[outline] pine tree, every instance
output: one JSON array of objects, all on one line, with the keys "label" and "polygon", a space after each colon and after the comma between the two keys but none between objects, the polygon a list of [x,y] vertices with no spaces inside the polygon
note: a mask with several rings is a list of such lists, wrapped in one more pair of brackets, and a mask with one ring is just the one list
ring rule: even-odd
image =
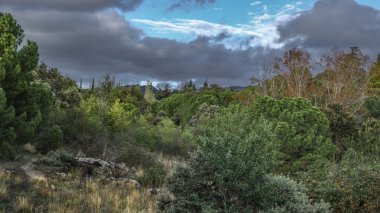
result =
[{"label": "pine tree", "polygon": [[91,90],[93,90],[95,89],[95,78],[92,79]]},{"label": "pine tree", "polygon": [[[24,35],[23,30],[13,17],[9,14],[0,13],[0,69],[0,86],[2,89],[2,111],[14,111],[14,118],[5,123],[1,120],[0,131],[3,134],[4,129],[12,130],[13,138],[21,143],[25,143],[29,140],[33,139],[40,124],[45,119],[47,119],[48,113],[52,106],[53,100],[53,96],[47,85],[37,80],[34,71],[38,64],[39,58],[38,47],[35,42],[27,41],[25,46],[21,47]],[[5,116],[12,119],[13,116]]]}]

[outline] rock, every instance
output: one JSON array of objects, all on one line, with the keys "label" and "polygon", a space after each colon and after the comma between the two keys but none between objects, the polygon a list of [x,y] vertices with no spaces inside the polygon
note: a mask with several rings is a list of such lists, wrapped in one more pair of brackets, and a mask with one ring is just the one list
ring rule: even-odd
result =
[{"label": "rock", "polygon": [[141,184],[137,181],[132,179],[126,178],[123,178],[119,179],[113,179],[112,182],[114,184],[117,186],[131,188],[138,191],[141,191]]},{"label": "rock", "polygon": [[67,174],[66,173],[58,172],[56,174],[59,178],[64,179],[68,178],[67,177]]},{"label": "rock", "polygon": [[169,193],[166,189],[162,188],[152,188],[147,191],[151,194],[149,195],[152,195],[153,196],[166,194]]},{"label": "rock", "polygon": [[37,153],[37,151],[34,145],[33,145],[29,143],[26,144],[22,146],[22,150],[31,154],[33,154]]},{"label": "rock", "polygon": [[125,163],[119,164],[112,162],[105,161],[100,159],[92,158],[86,158],[74,157],[76,158],[72,158],[65,161],[66,167],[73,168],[71,167],[76,167],[81,168],[82,172],[82,176],[86,177],[96,175],[103,177],[126,178],[135,179],[135,169],[131,169],[124,164]]}]

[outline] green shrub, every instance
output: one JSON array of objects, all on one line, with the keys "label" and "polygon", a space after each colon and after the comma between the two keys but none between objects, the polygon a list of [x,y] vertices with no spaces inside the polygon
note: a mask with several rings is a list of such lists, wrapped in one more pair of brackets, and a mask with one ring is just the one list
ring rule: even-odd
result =
[{"label": "green shrub", "polygon": [[75,149],[79,149],[89,156],[98,156],[102,154],[106,146],[109,141],[109,137],[110,133],[108,128],[104,127],[100,121],[91,117],[87,116],[86,112],[81,108],[73,108],[62,111],[60,110],[54,113],[54,117],[51,122],[59,126],[62,131],[63,137],[62,145]]},{"label": "green shrub", "polygon": [[308,169],[306,165],[309,165],[310,154],[323,157],[330,160],[334,159],[335,147],[331,140],[331,134],[329,121],[323,112],[322,112],[308,101],[301,98],[292,98],[276,99],[269,97],[261,97],[255,102],[251,108],[252,115],[257,119],[261,117],[268,120],[273,123],[273,130],[276,136],[276,140],[280,147],[280,151],[282,155],[283,164],[279,168],[281,172],[295,174],[296,172]]},{"label": "green shrub", "polygon": [[16,148],[8,143],[4,142],[0,142],[0,159],[7,160],[15,160],[16,158]]},{"label": "green shrub", "polygon": [[340,160],[342,156],[347,149],[353,145],[351,141],[356,141],[358,138],[358,134],[359,126],[357,123],[356,119],[345,110],[342,105],[337,104],[333,104],[328,106],[324,111],[326,115],[329,120],[333,138],[333,141],[336,146],[336,160]]},{"label": "green shrub", "polygon": [[177,126],[169,119],[162,119],[155,127],[154,131],[157,135],[158,140],[156,146],[155,150],[161,152],[165,154],[183,156],[188,156],[189,152],[193,150],[195,145],[193,142],[193,137],[190,131],[186,130],[187,129],[183,130]]},{"label": "green shrub", "polygon": [[117,162],[122,162],[131,167],[142,168],[144,172],[143,171],[143,176],[138,178],[138,181],[144,186],[158,187],[162,185],[167,174],[162,163],[158,161],[155,155],[147,151],[143,148],[132,144],[125,144],[123,150],[119,153],[117,158]]},{"label": "green shrub", "polygon": [[56,125],[51,128],[42,133],[42,134],[39,138],[40,141],[39,142],[37,148],[40,152],[45,153],[49,152],[49,151],[53,150],[53,151],[61,147],[63,139],[63,135],[62,131],[59,126]]},{"label": "green shrub", "polygon": [[270,207],[266,210],[261,212],[274,213],[301,212],[304,213],[324,213],[331,212],[330,204],[322,201],[322,202],[313,203],[311,199],[310,200],[306,193],[308,191],[301,185],[287,178],[280,176],[268,176],[268,184],[267,188],[268,200],[272,203],[272,207]]},{"label": "green shrub", "polygon": [[[303,190],[294,183],[285,179],[269,175],[277,165],[278,150],[271,124],[264,120],[253,121],[249,114],[249,109],[239,106],[232,106],[224,110],[207,125],[203,135],[198,138],[199,148],[187,166],[177,168],[174,174],[168,178],[167,183],[169,189],[176,198],[168,204],[161,206],[165,212],[252,212],[265,211],[273,209],[296,210],[311,212],[315,209],[322,209],[328,211],[328,205],[317,206],[312,204],[305,194]],[[162,203],[168,202],[162,199]]]},{"label": "green shrub", "polygon": [[341,161],[336,165],[327,167],[318,173],[324,178],[317,178],[313,177],[314,181],[306,183],[309,187],[313,197],[320,198],[330,202],[335,212],[378,212],[380,209],[380,190],[378,186],[380,185],[380,171],[379,156],[375,157],[366,155],[350,148],[344,155]]},{"label": "green shrub", "polygon": [[139,177],[138,180],[143,186],[150,187],[161,187],[164,183],[167,173],[164,169],[164,168],[163,164],[157,161],[152,165],[151,165],[143,170],[144,172],[143,176]]},{"label": "green shrub", "polygon": [[375,118],[380,118],[380,94],[373,96],[366,99],[365,104],[365,106],[371,116]]}]

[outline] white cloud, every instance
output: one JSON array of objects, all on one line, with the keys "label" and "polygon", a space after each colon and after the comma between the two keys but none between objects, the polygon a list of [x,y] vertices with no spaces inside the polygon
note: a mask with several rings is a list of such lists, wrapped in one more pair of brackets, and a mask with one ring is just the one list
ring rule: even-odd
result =
[{"label": "white cloud", "polygon": [[245,38],[245,39],[249,41],[249,46],[268,46],[272,48],[280,48],[284,45],[277,42],[279,35],[277,31],[278,26],[298,16],[297,11],[299,11],[298,7],[299,3],[287,4],[285,5],[275,12],[270,13],[267,5],[263,5],[263,11],[258,13],[249,12],[248,14],[251,18],[250,22],[246,24],[239,24],[235,26],[228,25],[209,22],[203,20],[191,19],[183,19],[161,20],[159,21],[143,19],[132,19],[133,22],[150,26],[158,33],[180,33],[188,35],[199,36],[215,37],[223,33],[228,35],[233,39],[226,39],[223,43],[230,48],[242,48],[238,42]]},{"label": "white cloud", "polygon": [[144,19],[134,19],[131,21],[138,23],[148,25],[154,27],[155,30],[165,32],[174,32],[188,34],[192,34],[196,36],[217,36],[222,33],[226,33],[231,35],[242,36],[258,36],[255,32],[250,31],[243,28],[209,22],[201,20],[191,19],[175,19],[171,21],[156,21]]},{"label": "white cloud", "polygon": [[254,1],[256,2],[252,2],[251,5],[253,6],[261,4],[261,1]]}]

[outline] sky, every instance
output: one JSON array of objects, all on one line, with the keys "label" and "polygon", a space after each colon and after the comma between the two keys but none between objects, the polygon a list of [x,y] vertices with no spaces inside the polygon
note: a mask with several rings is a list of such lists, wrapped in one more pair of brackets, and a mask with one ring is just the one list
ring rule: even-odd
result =
[{"label": "sky", "polygon": [[334,47],[345,49],[356,45],[374,58],[380,51],[380,0],[374,0],[159,0],[32,0],[0,0],[0,11],[11,13],[25,30],[25,38],[38,42],[41,61],[52,67],[58,68],[61,72],[78,81],[82,78],[87,83],[94,77],[99,81],[105,73],[114,75],[117,81],[123,84],[133,84],[151,80],[156,83],[167,82],[175,85],[191,79],[201,84],[206,81],[223,85],[248,85],[252,76],[262,75],[262,66],[276,56],[280,56],[287,50],[296,47],[306,49],[316,57],[329,52]]}]

